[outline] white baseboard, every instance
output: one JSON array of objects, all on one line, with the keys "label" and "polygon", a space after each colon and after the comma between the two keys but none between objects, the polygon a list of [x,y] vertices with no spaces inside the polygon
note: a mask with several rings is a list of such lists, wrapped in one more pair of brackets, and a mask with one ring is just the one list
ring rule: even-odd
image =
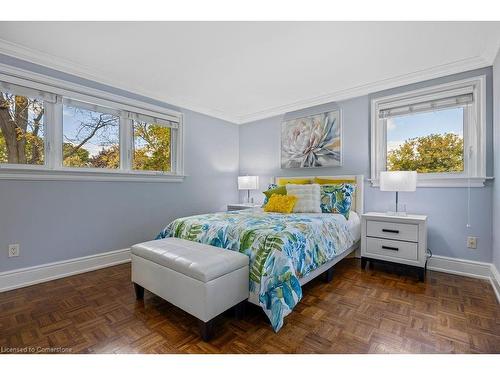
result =
[{"label": "white baseboard", "polygon": [[497,299],[499,302],[500,304],[500,274],[494,264],[492,264],[491,267],[491,275],[492,273],[491,281],[492,285],[497,297]]},{"label": "white baseboard", "polygon": [[453,274],[470,277],[484,279],[490,281],[495,292],[498,301],[500,304],[500,276],[494,264],[469,260],[434,255],[433,257],[429,259],[427,268],[430,270]]},{"label": "white baseboard", "polygon": [[[130,249],[122,249],[89,256],[77,258],[9,271],[0,273],[0,292],[11,290],[48,281],[103,268],[125,263],[130,261]],[[483,279],[490,280],[498,300],[500,303],[500,274],[494,264],[446,257],[436,255],[429,259],[428,268],[430,270],[465,276]],[[354,252],[353,256],[357,256]]]},{"label": "white baseboard", "polygon": [[487,279],[491,278],[491,263],[480,262],[476,261],[433,255],[428,261],[427,269],[431,270],[476,278]]},{"label": "white baseboard", "polygon": [[113,251],[61,261],[25,268],[8,271],[0,273],[0,292],[6,291],[23,287],[48,281],[103,268],[128,262],[130,261],[130,249],[122,249]]}]

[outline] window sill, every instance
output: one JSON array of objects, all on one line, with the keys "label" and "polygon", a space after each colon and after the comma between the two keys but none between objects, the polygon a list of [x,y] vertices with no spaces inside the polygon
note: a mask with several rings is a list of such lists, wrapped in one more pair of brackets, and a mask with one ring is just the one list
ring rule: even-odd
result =
[{"label": "window sill", "polygon": [[178,175],[149,172],[129,172],[115,171],[61,170],[51,170],[36,168],[10,168],[0,167],[0,180],[24,180],[47,181],[113,181],[144,182],[183,182],[185,175]]},{"label": "window sill", "polygon": [[[484,187],[487,180],[494,179],[491,177],[471,177],[470,179],[466,177],[446,177],[424,178],[418,178],[417,187],[420,188],[424,187],[439,188],[449,188],[466,187]],[[371,179],[370,181],[373,187],[379,187],[379,179]]]}]

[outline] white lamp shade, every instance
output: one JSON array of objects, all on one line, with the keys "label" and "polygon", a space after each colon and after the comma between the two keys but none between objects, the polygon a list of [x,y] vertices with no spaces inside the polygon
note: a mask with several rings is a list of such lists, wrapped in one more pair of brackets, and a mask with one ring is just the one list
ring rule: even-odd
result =
[{"label": "white lamp shade", "polygon": [[407,192],[416,191],[417,177],[417,171],[388,171],[384,172],[380,172],[380,191],[388,191]]},{"label": "white lamp shade", "polygon": [[238,179],[238,189],[241,190],[255,190],[259,188],[259,180],[258,176],[239,176]]}]

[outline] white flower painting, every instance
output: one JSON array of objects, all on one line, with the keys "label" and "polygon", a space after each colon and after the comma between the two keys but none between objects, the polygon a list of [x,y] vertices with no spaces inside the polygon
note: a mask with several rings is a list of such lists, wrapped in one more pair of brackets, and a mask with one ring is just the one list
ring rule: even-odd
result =
[{"label": "white flower painting", "polygon": [[337,110],[329,112],[286,121],[282,123],[281,142],[281,168],[301,168],[330,167],[342,165],[340,111]]}]

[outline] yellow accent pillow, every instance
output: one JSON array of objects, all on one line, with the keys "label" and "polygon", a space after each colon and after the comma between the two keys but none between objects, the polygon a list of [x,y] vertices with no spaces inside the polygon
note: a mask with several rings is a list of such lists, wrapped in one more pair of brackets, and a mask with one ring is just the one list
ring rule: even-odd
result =
[{"label": "yellow accent pillow", "polygon": [[300,178],[277,178],[277,183],[278,185],[297,184],[310,184],[311,182],[311,180],[310,179]]},{"label": "yellow accent pillow", "polygon": [[322,185],[327,184],[338,184],[347,183],[356,184],[356,179],[344,179],[326,178],[315,178],[314,181],[314,183]]},{"label": "yellow accent pillow", "polygon": [[265,204],[264,211],[267,212],[291,213],[297,201],[297,197],[292,195],[285,195],[273,194],[266,205]]}]

